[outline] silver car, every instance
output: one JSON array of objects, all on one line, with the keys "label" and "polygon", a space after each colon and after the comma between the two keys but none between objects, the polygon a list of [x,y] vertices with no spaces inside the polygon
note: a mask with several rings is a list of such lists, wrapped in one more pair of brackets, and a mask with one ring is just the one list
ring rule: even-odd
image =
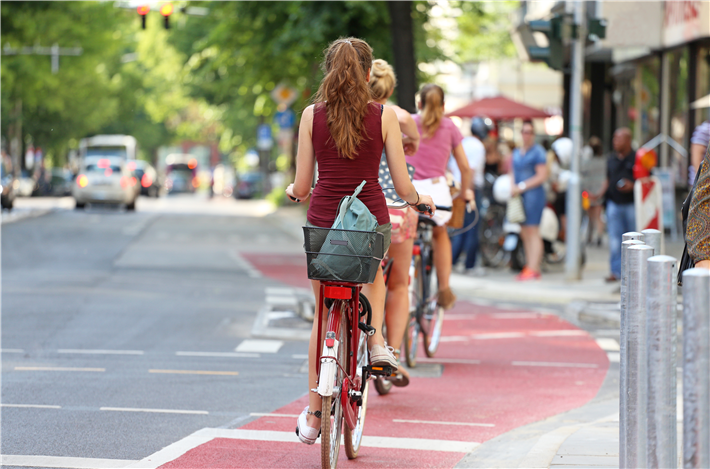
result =
[{"label": "silver car", "polygon": [[82,209],[87,204],[125,204],[127,210],[135,210],[135,205],[140,189],[140,183],[128,166],[125,159],[120,157],[86,157],[83,161],[79,172],[72,187],[72,194],[75,199],[77,209]]}]

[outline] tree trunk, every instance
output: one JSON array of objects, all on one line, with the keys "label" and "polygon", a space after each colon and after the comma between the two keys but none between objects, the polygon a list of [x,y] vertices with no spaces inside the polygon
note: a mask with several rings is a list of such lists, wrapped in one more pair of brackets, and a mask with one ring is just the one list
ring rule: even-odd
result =
[{"label": "tree trunk", "polygon": [[414,42],[411,10],[412,12],[412,1],[387,1],[390,14],[394,64],[398,84],[396,91],[397,102],[399,106],[411,113],[416,113],[415,96],[417,90],[416,75],[416,63],[414,53]]}]

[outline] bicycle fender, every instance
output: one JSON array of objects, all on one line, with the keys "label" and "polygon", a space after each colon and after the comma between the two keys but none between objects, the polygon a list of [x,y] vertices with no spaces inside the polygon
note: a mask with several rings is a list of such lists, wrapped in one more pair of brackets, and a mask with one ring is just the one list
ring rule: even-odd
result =
[{"label": "bicycle fender", "polygon": [[323,355],[321,358],[321,362],[320,373],[317,391],[319,395],[325,397],[332,396],[334,387],[335,378],[338,368],[336,360],[339,344],[338,340],[333,339],[334,343],[332,347],[323,346]]}]

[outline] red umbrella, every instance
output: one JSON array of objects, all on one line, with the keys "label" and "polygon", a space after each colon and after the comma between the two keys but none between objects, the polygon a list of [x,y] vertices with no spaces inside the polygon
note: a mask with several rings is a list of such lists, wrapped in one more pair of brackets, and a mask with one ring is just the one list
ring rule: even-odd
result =
[{"label": "red umbrella", "polygon": [[473,102],[461,108],[446,114],[447,116],[470,117],[480,116],[481,117],[487,117],[495,121],[502,120],[508,120],[516,118],[530,119],[551,117],[551,115],[541,110],[526,105],[502,96],[497,96],[481,99]]}]

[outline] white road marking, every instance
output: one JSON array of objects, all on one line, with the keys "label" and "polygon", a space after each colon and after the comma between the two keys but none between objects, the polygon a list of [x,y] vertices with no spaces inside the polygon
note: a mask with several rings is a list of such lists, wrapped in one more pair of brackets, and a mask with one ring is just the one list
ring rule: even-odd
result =
[{"label": "white road marking", "polygon": [[542,317],[548,315],[543,313],[519,312],[521,313],[488,313],[488,315],[495,319],[537,319]]},{"label": "white road marking", "polygon": [[26,455],[2,455],[0,457],[2,466],[57,468],[88,469],[114,469],[126,467],[139,461],[131,460],[108,459],[67,457]]},{"label": "white road marking", "polygon": [[596,342],[602,350],[613,352],[617,352],[620,351],[620,346],[618,341],[612,338],[595,338]]},{"label": "white road marking", "polygon": [[284,343],[283,341],[277,340],[262,340],[248,339],[241,342],[235,349],[236,352],[245,352],[268,353],[277,353]]},{"label": "white road marking", "polygon": [[106,372],[105,368],[84,368],[62,367],[24,367],[20,366],[13,369],[16,371],[69,371],[92,372]]},{"label": "white road marking", "polygon": [[513,361],[511,366],[521,366],[544,367],[562,367],[585,368],[598,368],[598,364],[584,363],[575,363],[553,362],[540,362],[518,361]]},{"label": "white road marking", "polygon": [[449,359],[445,358],[418,358],[417,361],[423,363],[444,364],[448,363],[449,364],[469,364],[476,365],[481,363],[480,360],[470,359],[457,359],[453,358]]},{"label": "white road marking", "polygon": [[262,278],[262,273],[257,269],[248,261],[236,250],[229,250],[229,256],[243,269],[244,269],[251,278]]},{"label": "white road marking", "polygon": [[532,336],[543,337],[554,337],[577,336],[586,336],[589,334],[587,332],[582,330],[576,329],[567,329],[563,330],[549,330],[533,331],[528,334]]},{"label": "white road marking", "polygon": [[61,406],[55,405],[43,405],[21,404],[7,404],[3,403],[5,404],[0,404],[0,407],[24,408],[30,408],[51,409],[61,409]]},{"label": "white road marking", "polygon": [[102,350],[80,349],[59,349],[57,352],[61,354],[99,354],[132,355],[144,355],[144,351],[132,350]]},{"label": "white road marking", "polygon": [[265,413],[250,413],[250,416],[265,417],[281,417],[294,418],[298,418],[299,416],[300,415],[290,414],[285,414]]},{"label": "white road marking", "polygon": [[495,333],[473,334],[471,337],[474,339],[482,340],[493,339],[520,338],[525,336],[525,333],[517,332],[498,332],[500,333]]},{"label": "white road marking", "polygon": [[193,410],[165,409],[136,408],[105,407],[102,407],[98,410],[105,411],[130,412],[160,413],[183,414],[208,415],[209,411]]},{"label": "white road marking", "polygon": [[564,426],[556,429],[540,437],[536,444],[532,447],[518,467],[533,468],[549,468],[552,461],[557,452],[566,439],[582,427],[579,426]]},{"label": "white road marking", "polygon": [[175,353],[178,356],[208,357],[214,357],[237,358],[260,358],[261,355],[257,353],[247,353],[225,352],[199,352],[179,351]]},{"label": "white road marking", "polygon": [[443,336],[441,337],[440,338],[440,342],[454,342],[467,341],[471,340],[471,336]]},{"label": "white road marking", "polygon": [[607,352],[607,355],[610,362],[615,363],[619,363],[620,361],[620,353],[618,352]]},{"label": "white road marking", "polygon": [[439,421],[433,421],[411,420],[393,419],[393,422],[400,423],[430,424],[443,425],[454,425],[465,426],[488,427],[494,427],[494,424],[478,423],[453,422]]},{"label": "white road marking", "polygon": [[307,354],[293,354],[292,357],[294,359],[307,359],[309,358]]},{"label": "white road marking", "polygon": [[0,349],[0,353],[16,353],[21,354],[26,352],[22,349]]}]

